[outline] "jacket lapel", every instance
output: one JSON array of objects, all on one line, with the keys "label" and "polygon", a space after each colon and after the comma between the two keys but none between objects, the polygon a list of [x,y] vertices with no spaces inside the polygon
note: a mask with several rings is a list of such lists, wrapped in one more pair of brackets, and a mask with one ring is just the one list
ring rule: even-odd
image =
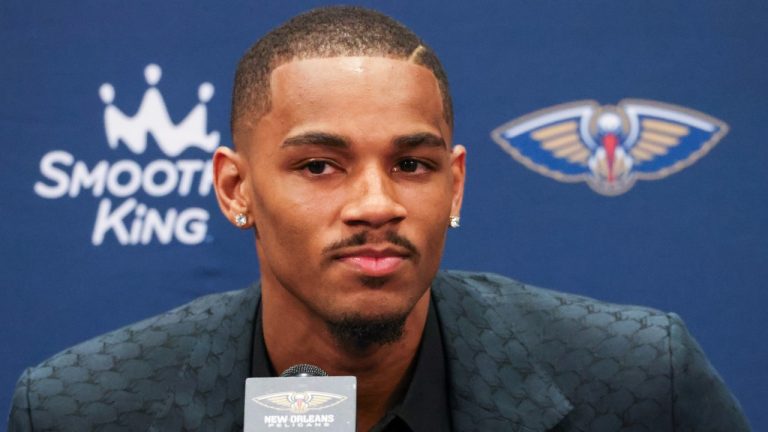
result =
[{"label": "jacket lapel", "polygon": [[157,407],[156,418],[150,430],[164,431],[179,430],[200,430],[211,431],[242,430],[245,380],[249,374],[253,333],[253,322],[260,293],[259,287],[255,286],[245,290],[209,296],[211,301],[201,303],[199,307],[189,312],[188,323],[196,328],[187,337],[195,337],[197,341],[191,352],[179,353],[183,358],[179,359],[181,365],[175,383],[169,387],[165,403]]},{"label": "jacket lapel", "polygon": [[453,425],[456,430],[498,430],[543,431],[551,429],[573,408],[551,378],[537,363],[514,330],[515,308],[504,295],[504,290],[478,275],[473,279],[459,273],[440,273],[432,285],[433,298],[437,307],[446,354]]}]

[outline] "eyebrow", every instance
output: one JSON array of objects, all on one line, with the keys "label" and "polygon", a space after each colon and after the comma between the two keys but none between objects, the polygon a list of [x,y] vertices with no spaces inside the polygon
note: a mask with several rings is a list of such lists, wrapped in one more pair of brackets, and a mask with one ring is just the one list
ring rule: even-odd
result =
[{"label": "eyebrow", "polygon": [[320,132],[307,132],[291,137],[286,138],[281,145],[281,147],[306,146],[323,146],[335,148],[340,148],[344,149],[349,147],[347,140],[343,137],[332,134]]},{"label": "eyebrow", "polygon": [[394,145],[400,149],[411,149],[419,147],[440,147],[447,148],[445,141],[440,137],[432,133],[426,132],[418,133],[399,137],[394,140]]},{"label": "eyebrow", "polygon": [[[309,146],[322,146],[341,149],[345,149],[349,148],[348,140],[343,136],[322,132],[309,132],[286,138],[281,145],[281,147]],[[422,147],[439,147],[448,148],[445,142],[441,137],[429,132],[421,132],[413,134],[397,137],[393,142],[394,146],[401,150]]]}]

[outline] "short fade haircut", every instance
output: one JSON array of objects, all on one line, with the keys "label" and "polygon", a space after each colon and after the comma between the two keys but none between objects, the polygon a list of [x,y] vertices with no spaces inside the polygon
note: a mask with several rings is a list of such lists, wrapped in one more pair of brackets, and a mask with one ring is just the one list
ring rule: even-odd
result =
[{"label": "short fade haircut", "polygon": [[397,21],[379,12],[359,7],[347,6],[334,6],[315,9],[297,16],[271,31],[255,43],[240,60],[236,72],[232,99],[231,130],[234,138],[236,128],[248,117],[253,123],[271,110],[270,79],[272,71],[280,65],[296,60],[348,56],[370,56],[405,60],[428,68],[435,76],[441,93],[444,117],[449,126],[453,129],[453,114],[447,76],[436,54],[413,32]]}]

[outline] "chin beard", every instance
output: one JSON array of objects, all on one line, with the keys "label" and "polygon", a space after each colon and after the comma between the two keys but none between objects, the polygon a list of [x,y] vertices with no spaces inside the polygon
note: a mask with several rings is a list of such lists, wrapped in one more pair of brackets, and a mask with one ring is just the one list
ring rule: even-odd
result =
[{"label": "chin beard", "polygon": [[364,317],[360,315],[352,315],[344,316],[340,320],[327,322],[328,329],[338,344],[347,350],[354,352],[364,352],[373,346],[390,344],[400,340],[404,333],[404,328],[407,315],[402,315],[378,317]]}]

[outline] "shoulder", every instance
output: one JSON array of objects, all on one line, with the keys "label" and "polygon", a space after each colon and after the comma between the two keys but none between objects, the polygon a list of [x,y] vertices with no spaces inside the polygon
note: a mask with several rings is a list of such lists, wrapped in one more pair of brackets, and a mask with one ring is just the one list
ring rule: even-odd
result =
[{"label": "shoulder", "polygon": [[34,423],[36,431],[54,428],[61,430],[90,430],[95,422],[112,423],[126,411],[130,412],[129,423],[139,425],[148,424],[163,406],[170,385],[179,379],[182,365],[186,363],[204,362],[204,358],[217,342],[213,336],[224,331],[231,337],[233,332],[246,332],[257,297],[254,288],[205,296],[169,311],[81,343],[55,355],[40,364],[25,371],[20,378],[14,395],[11,416],[11,430],[27,430],[25,423]]},{"label": "shoulder", "polygon": [[597,325],[608,324],[612,321],[630,320],[647,324],[657,322],[668,324],[667,314],[655,309],[641,306],[625,305],[610,303],[583,296],[536,287],[494,273],[479,273],[459,271],[443,271],[437,275],[433,289],[438,300],[450,303],[478,303],[494,309],[516,313],[516,323],[530,320],[536,322],[567,319],[572,320],[580,320]]},{"label": "shoulder", "polygon": [[178,360],[177,353],[189,353],[199,339],[217,329],[224,320],[238,319],[238,311],[243,302],[252,295],[247,289],[206,295],[174,309],[83,342],[53,356],[33,369],[38,376],[56,372],[68,367],[78,366],[80,372],[105,370],[120,368],[127,378],[143,375],[141,370],[152,367],[162,367],[168,362]]},{"label": "shoulder", "polygon": [[534,287],[499,275],[450,271],[440,273],[433,284],[433,294],[440,317],[446,347],[462,361],[488,353],[492,357],[522,355],[531,360],[536,368],[548,376],[574,408],[564,422],[593,431],[595,418],[618,427],[625,421],[634,422],[651,430],[666,430],[673,423],[682,430],[715,430],[727,423],[734,425],[732,430],[749,430],[738,404],[677,315],[641,306],[613,304],[586,297]]},{"label": "shoulder", "polygon": [[[616,359],[624,364],[635,364],[668,355],[671,325],[670,315],[648,307],[613,304],[582,296],[535,287],[496,274],[449,271],[441,273],[436,279],[434,294],[439,311],[450,320],[466,320],[495,332],[519,339],[531,352],[544,361],[556,363],[558,367],[578,368],[597,358]],[[588,353],[582,359],[578,360],[579,353]]]}]

